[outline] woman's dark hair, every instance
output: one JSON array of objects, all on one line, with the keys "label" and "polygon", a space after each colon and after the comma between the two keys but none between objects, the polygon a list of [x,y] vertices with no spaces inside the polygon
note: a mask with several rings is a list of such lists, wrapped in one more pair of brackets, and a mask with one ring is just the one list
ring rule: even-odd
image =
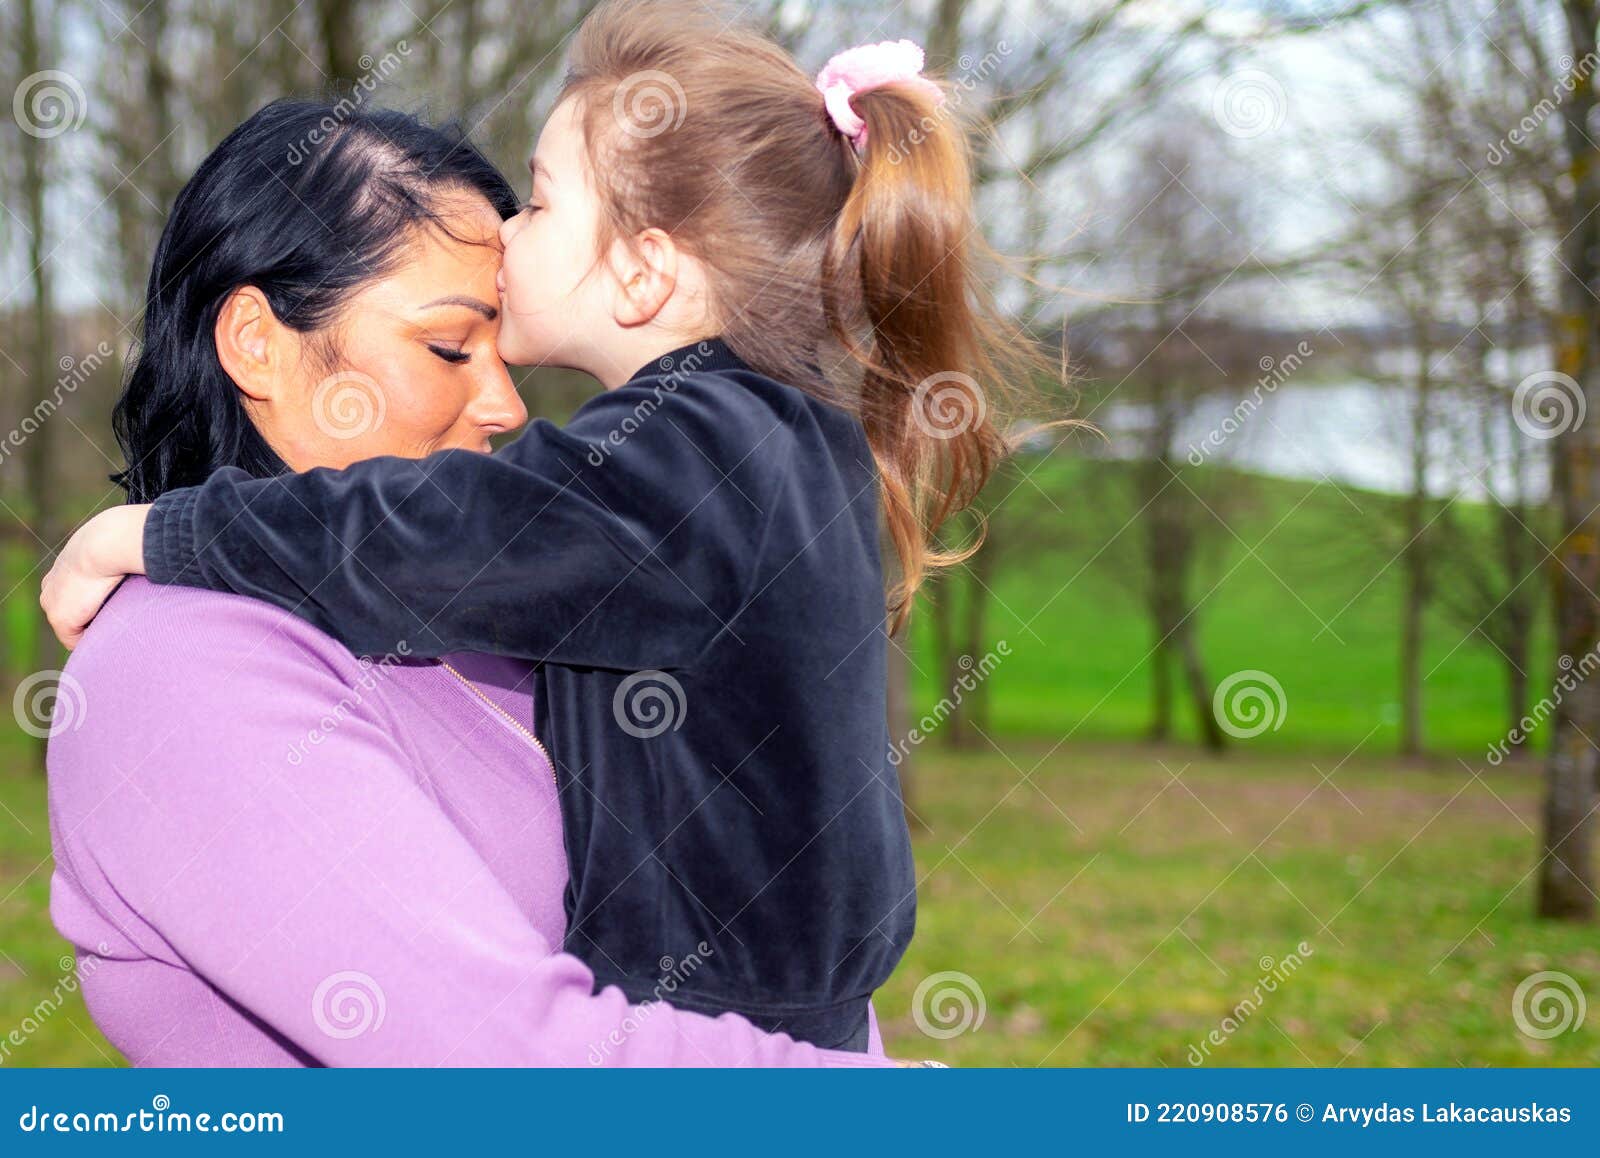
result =
[{"label": "woman's dark hair", "polygon": [[518,197],[504,177],[454,125],[436,128],[405,112],[361,109],[319,101],[281,100],[264,107],[239,126],[207,157],[177,197],[159,242],[147,290],[141,347],[113,413],[113,428],[128,465],[111,480],[126,489],[129,502],[148,502],[169,489],[199,483],[220,466],[237,466],[260,478],[289,469],[252,424],[237,387],[219,363],[213,333],[221,308],[233,290],[251,284],[264,293],[279,321],[301,333],[315,333],[336,321],[341,308],[355,292],[398,268],[418,226],[446,227],[435,209],[442,194],[477,191],[506,219],[519,211]]}]

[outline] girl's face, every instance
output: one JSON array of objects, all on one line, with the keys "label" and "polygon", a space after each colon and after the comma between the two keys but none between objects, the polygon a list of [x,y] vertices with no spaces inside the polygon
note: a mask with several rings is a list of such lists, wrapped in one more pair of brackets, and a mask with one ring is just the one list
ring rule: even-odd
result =
[{"label": "girl's face", "polygon": [[309,343],[303,369],[285,391],[284,404],[258,408],[253,415],[267,440],[294,471],[320,466],[339,467],[380,454],[420,458],[438,449],[457,448],[488,452],[490,436],[519,428],[528,416],[495,346],[501,320],[495,283],[500,259],[499,216],[484,198],[463,194],[442,199],[439,210],[458,240],[432,228],[419,230],[410,253],[396,272],[354,293],[331,337],[340,369],[326,373]]},{"label": "girl's face", "polygon": [[503,314],[498,347],[505,361],[515,364],[546,364],[597,372],[596,360],[607,357],[606,326],[612,316],[609,297],[614,282],[595,257],[602,210],[592,187],[576,100],[569,98],[560,102],[543,128],[531,162],[532,193],[525,209],[499,227],[505,253],[500,283]]}]

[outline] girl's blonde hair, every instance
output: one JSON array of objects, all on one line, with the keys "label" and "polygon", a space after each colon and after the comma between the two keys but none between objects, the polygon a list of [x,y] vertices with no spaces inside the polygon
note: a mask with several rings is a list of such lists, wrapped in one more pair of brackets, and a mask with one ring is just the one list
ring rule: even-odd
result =
[{"label": "girl's blonde hair", "polygon": [[887,602],[898,627],[928,569],[958,562],[975,550],[938,551],[933,538],[945,520],[968,506],[1010,448],[1001,427],[1015,376],[1031,374],[1040,363],[1030,342],[1002,319],[980,279],[967,134],[952,108],[921,86],[893,85],[857,94],[851,104],[868,128],[861,153],[834,126],[814,82],[779,45],[705,4],[670,0],[606,0],[576,33],[562,96],[575,98],[603,215],[601,251],[652,226],[662,229],[709,270],[711,320],[733,351],[753,368],[851,409],[862,422],[878,468],[887,525],[901,567]]}]

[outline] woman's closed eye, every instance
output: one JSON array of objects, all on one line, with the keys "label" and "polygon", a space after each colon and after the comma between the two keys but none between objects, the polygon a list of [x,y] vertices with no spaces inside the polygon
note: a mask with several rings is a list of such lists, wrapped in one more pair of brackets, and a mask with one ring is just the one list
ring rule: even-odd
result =
[{"label": "woman's closed eye", "polygon": [[427,348],[438,357],[451,364],[460,364],[468,362],[472,355],[465,350],[428,343]]}]

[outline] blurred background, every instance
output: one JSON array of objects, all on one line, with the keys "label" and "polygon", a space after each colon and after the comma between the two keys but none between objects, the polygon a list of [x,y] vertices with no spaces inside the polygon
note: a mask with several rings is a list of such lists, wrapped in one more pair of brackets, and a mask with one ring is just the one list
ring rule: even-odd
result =
[{"label": "blurred background", "polygon": [[[1074,366],[1072,389],[1046,388],[1050,412],[1086,418],[1096,429],[1034,434],[982,498],[989,542],[969,563],[933,582],[892,658],[892,734],[917,848],[921,899],[916,943],[877,1003],[892,1053],[969,1065],[1594,1065],[1600,1055],[1600,933],[1596,873],[1600,764],[1600,412],[1600,117],[1595,110],[1597,4],[1548,0],[1337,3],[1110,0],[1048,2],[748,3],[810,70],[851,43],[915,37],[979,131],[982,224],[995,246],[1021,260],[994,275],[1002,302]],[[120,499],[109,411],[138,333],[147,268],[168,206],[197,161],[250,112],[281,94],[333,94],[462,120],[518,186],[583,4],[518,0],[2,0],[0,10],[0,288],[0,685],[12,718],[0,714],[0,1031],[4,1065],[120,1065],[70,985],[71,952],[47,920],[50,863],[42,753],[63,656],[37,612],[38,579],[77,520]],[[590,388],[566,375],[534,373],[521,381],[532,413],[562,420]]]}]

